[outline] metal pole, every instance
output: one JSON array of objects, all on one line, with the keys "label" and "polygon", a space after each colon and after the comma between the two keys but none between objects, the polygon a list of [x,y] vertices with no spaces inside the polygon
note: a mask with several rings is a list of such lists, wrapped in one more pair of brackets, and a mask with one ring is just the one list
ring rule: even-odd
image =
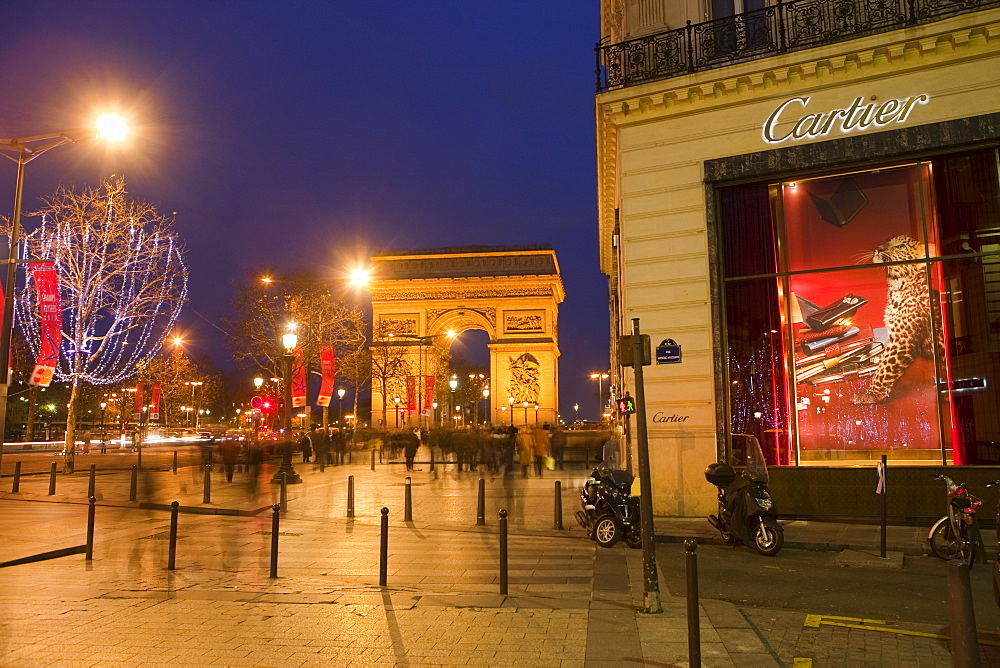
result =
[{"label": "metal pole", "polygon": [[177,532],[178,522],[179,502],[175,500],[170,504],[171,508],[169,535],[168,562],[167,570],[175,570]]},{"label": "metal pole", "polygon": [[485,525],[485,480],[481,477],[478,482],[478,493],[477,516],[476,525]]},{"label": "metal pole", "polygon": [[384,507],[380,510],[381,514],[380,555],[380,566],[379,585],[383,587],[387,586],[387,564],[388,542],[388,508]]},{"label": "metal pole", "polygon": [[90,467],[89,476],[88,493],[88,497],[92,497],[95,496],[96,488],[96,464],[91,463]]},{"label": "metal pole", "polygon": [[350,475],[348,478],[347,510],[347,517],[351,518],[355,517],[354,500],[354,476]]},{"label": "metal pole", "polygon": [[411,493],[412,486],[411,479],[408,475],[405,479],[404,492],[404,522],[412,522],[412,491]]},{"label": "metal pole", "polygon": [[640,482],[641,486],[640,507],[640,519],[642,540],[645,608],[647,613],[658,613],[662,611],[659,589],[653,538],[653,521],[652,486],[650,470],[643,376],[643,349],[640,329],[639,318],[633,318],[633,352],[636,398],[636,419]]},{"label": "metal pole", "polygon": [[374,447],[371,451],[371,471],[375,471],[375,452]]},{"label": "metal pole", "polygon": [[177,473],[178,465],[178,452],[175,450],[173,453],[173,459],[172,470],[175,475]]},{"label": "metal pole", "polygon": [[210,463],[204,466],[203,499],[203,503],[207,504],[211,502],[211,478],[210,476],[212,467]]},{"label": "metal pole", "polygon": [[4,284],[4,299],[0,329],[0,360],[4,360],[0,367],[0,462],[2,462],[2,453],[5,433],[9,383],[10,379],[8,375],[9,367],[7,361],[10,357],[11,340],[13,333],[14,299],[14,290],[20,247],[19,236],[25,165],[31,157],[22,146],[17,162],[13,218],[8,240],[10,253]]},{"label": "metal pole", "polygon": [[57,466],[55,462],[52,462],[50,471],[50,475],[48,495],[54,495],[56,492],[56,482]]},{"label": "metal pole", "polygon": [[955,559],[948,562],[948,605],[950,628],[952,660],[953,666],[964,668],[980,668],[979,645],[969,574],[969,565],[967,561]]},{"label": "metal pole", "polygon": [[500,568],[500,595],[508,595],[508,561],[507,538],[507,510],[502,508],[499,512],[499,546]]},{"label": "metal pole", "polygon": [[95,509],[96,499],[94,495],[90,495],[88,499],[89,502],[88,513],[87,538],[85,560],[93,560],[93,546],[95,519]]},{"label": "metal pole", "polygon": [[[19,493],[19,488],[21,472],[21,461],[19,460],[15,462],[11,493]],[[2,448],[1,444],[0,448]]]},{"label": "metal pole", "polygon": [[131,471],[129,501],[137,501],[137,466],[133,464]]},{"label": "metal pole", "polygon": [[273,512],[272,519],[272,524],[270,554],[270,578],[277,578],[278,554],[278,543],[280,515],[281,508],[279,504],[275,504],[271,507]]},{"label": "metal pole", "polygon": [[281,476],[280,491],[280,506],[281,512],[287,512],[287,474],[283,472]]},{"label": "metal pole", "polygon": [[881,497],[881,516],[880,539],[880,558],[886,558],[887,528],[887,456],[883,454],[881,457],[881,462],[884,488]]},{"label": "metal pole", "polygon": [[684,541],[687,583],[686,597],[687,601],[688,647],[689,659],[689,666],[696,668],[701,666],[699,601],[697,557],[696,553],[697,541],[689,538]]},{"label": "metal pole", "polygon": [[562,506],[561,485],[561,481],[556,480],[554,484],[554,529],[559,530],[563,530]]}]

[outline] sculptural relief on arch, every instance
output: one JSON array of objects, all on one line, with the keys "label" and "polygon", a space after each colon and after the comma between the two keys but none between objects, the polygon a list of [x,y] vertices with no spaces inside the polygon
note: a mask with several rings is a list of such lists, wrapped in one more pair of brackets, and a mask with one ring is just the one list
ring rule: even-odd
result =
[{"label": "sculptural relief on arch", "polygon": [[[451,391],[449,362],[453,335],[460,338],[463,332],[479,329],[488,334],[489,363],[488,378],[476,381],[489,391],[476,408],[480,426],[554,423],[558,418],[558,306],[565,297],[555,252],[548,246],[512,247],[476,247],[386,252],[372,257],[371,290],[373,310],[372,361],[372,425],[390,428],[469,427],[471,421],[453,410],[454,397],[462,395]],[[469,379],[456,378],[460,384]]]}]

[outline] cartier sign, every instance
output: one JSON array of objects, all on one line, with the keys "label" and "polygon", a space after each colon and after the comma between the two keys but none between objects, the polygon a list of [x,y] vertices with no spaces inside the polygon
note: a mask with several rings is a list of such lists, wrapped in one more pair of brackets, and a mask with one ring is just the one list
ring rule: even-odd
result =
[{"label": "cartier sign", "polygon": [[808,109],[811,97],[796,97],[786,100],[774,110],[763,125],[762,131],[763,139],[770,144],[818,138],[833,133],[841,134],[851,132],[882,128],[892,123],[904,123],[917,105],[927,104],[931,98],[926,93],[899,99],[890,99],[880,102],[873,96],[869,99],[858,97],[845,108],[814,112]]}]

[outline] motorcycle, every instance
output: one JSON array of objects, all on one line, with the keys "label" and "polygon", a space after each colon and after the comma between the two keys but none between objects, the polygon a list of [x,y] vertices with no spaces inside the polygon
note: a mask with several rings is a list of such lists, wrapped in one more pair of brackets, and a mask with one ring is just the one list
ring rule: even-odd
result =
[{"label": "motorcycle", "polygon": [[592,477],[584,485],[580,493],[581,510],[576,511],[576,517],[581,526],[588,532],[588,536],[603,547],[612,547],[622,538],[630,548],[640,548],[642,543],[639,516],[639,499],[631,495],[631,488],[634,477],[630,473],[620,470],[611,470],[603,466],[599,466],[593,470]]},{"label": "motorcycle", "polygon": [[769,479],[765,460],[758,441],[753,435],[733,434],[734,447],[730,462],[743,467],[739,478],[731,463],[717,462],[709,465],[705,471],[706,480],[718,488],[718,514],[708,516],[709,523],[718,530],[727,544],[734,544],[738,541],[754,547],[762,556],[775,556],[782,548],[784,539],[782,527],[778,524],[773,499],[767,486]]},{"label": "motorcycle", "polygon": [[975,514],[982,500],[970,494],[966,483],[956,483],[945,475],[932,475],[933,479],[945,481],[948,498],[947,513],[933,525],[928,535],[929,544],[934,555],[944,560],[959,559],[966,561],[971,569],[975,562],[977,541],[982,540],[975,522]]},{"label": "motorcycle", "polygon": [[[994,560],[993,579],[993,587],[995,600],[998,606],[1000,606],[1000,555]],[[996,526],[995,528],[998,545],[1000,545],[1000,497],[998,497],[996,513]],[[996,480],[986,484],[987,488],[992,487],[1000,486],[1000,480]]]}]

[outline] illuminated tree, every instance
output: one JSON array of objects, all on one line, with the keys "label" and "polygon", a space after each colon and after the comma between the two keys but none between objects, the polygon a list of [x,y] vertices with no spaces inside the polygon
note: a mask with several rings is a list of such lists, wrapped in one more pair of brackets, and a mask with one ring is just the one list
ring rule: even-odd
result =
[{"label": "illuminated tree", "polygon": [[[192,382],[201,383],[197,387],[196,404],[203,406],[212,405],[220,390],[221,382],[217,374],[211,374],[200,364],[193,362],[179,345],[173,345],[169,353],[150,358],[141,366],[138,379],[146,384],[147,399],[153,384],[159,382],[161,388],[160,411],[163,424],[179,423],[183,417],[179,409],[183,405],[192,405]],[[199,408],[193,405],[193,409]]]},{"label": "illuminated tree", "polygon": [[[188,272],[183,260],[184,250],[172,230],[172,220],[159,213],[154,205],[130,198],[122,178],[109,178],[99,187],[80,190],[60,186],[52,196],[42,199],[43,207],[31,215],[41,217],[40,225],[23,236],[27,257],[54,262],[58,274],[62,317],[62,343],[54,380],[71,383],[66,439],[65,471],[74,471],[74,428],[81,384],[112,385],[136,374],[141,362],[157,354],[187,297]],[[37,294],[30,272],[17,293],[16,318],[34,353],[38,353],[39,333]]]}]

